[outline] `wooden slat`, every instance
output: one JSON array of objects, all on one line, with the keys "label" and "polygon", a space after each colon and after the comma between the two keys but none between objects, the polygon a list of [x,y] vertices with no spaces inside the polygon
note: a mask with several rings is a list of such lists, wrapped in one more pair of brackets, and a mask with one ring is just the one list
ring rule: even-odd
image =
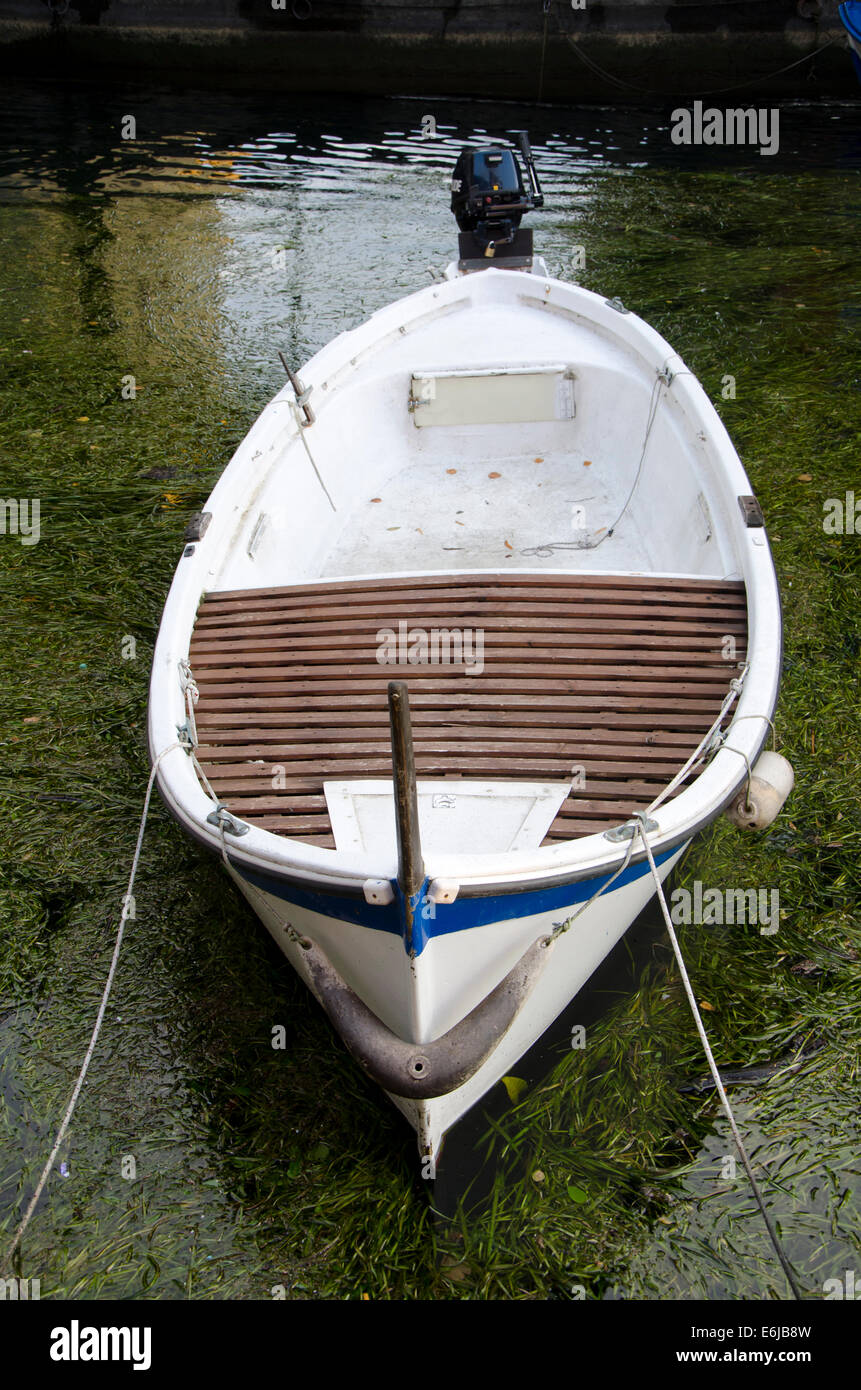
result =
[{"label": "wooden slat", "polygon": [[[292,685],[308,680],[327,686],[334,681],[347,682],[385,679],[412,679],[428,670],[427,665],[418,669],[417,664],[382,664],[372,660],[364,664],[308,666],[304,664],[282,666],[265,653],[248,653],[236,658],[230,653],[230,664],[226,666],[224,653],[209,656],[192,655],[195,672],[210,666],[213,676],[224,680],[228,672],[251,673],[269,680],[288,676]],[[470,663],[452,663],[457,670],[466,670],[474,680],[524,678],[533,683],[536,674],[548,673],[561,680],[594,681],[599,689],[666,690],[667,672],[659,667],[643,667],[620,665],[601,667],[559,659],[552,662],[490,661],[483,659],[481,671],[469,671]],[[728,669],[725,662],[722,667],[704,665],[693,670],[685,669],[683,682],[674,674],[678,692],[699,691],[704,684],[716,683],[725,689]]]},{"label": "wooden slat", "polygon": [[[345,749],[383,740],[376,720],[364,726],[347,724],[343,726],[286,727],[280,722],[273,727],[229,727],[223,723],[223,716],[206,716],[204,720],[198,715],[196,723],[202,739],[197,755],[216,758],[232,747],[244,756],[298,755],[305,744],[323,745],[335,742]],[[657,753],[663,747],[692,749],[696,741],[692,735],[675,731],[647,734],[637,730],[589,729],[565,731],[558,726],[531,726],[523,735],[533,742],[545,742],[561,746],[597,746],[608,749],[615,748],[620,756],[646,756]],[[420,738],[457,739],[466,744],[502,740],[511,736],[511,728],[503,724],[457,724],[447,719],[429,724],[426,718],[418,727]]]},{"label": "wooden slat", "polygon": [[[256,815],[253,823],[263,829],[295,838],[319,848],[336,849],[336,842],[330,830],[326,833],[307,831],[297,832],[292,817],[280,815]],[[569,834],[563,838],[572,838]]]},{"label": "wooden slat", "polygon": [[[530,700],[509,696],[486,698],[481,708],[453,707],[445,703],[446,697],[429,697],[418,712],[431,724],[438,715],[441,722],[470,718],[484,722],[488,719],[521,727],[527,714],[530,727],[541,722],[562,727],[592,727],[596,719],[613,714],[611,727],[635,730],[653,730],[656,726],[669,730],[694,730],[703,732],[702,714],[681,712],[676,709],[652,711],[609,710],[607,702],[590,700],[587,708],[583,701],[553,699],[545,702],[539,695]],[[206,700],[205,710],[216,716],[238,721],[245,717],[261,723],[266,722],[276,725],[289,721],[332,726],[332,710],[320,708],[307,709],[303,702],[280,697],[235,697],[228,686],[225,696]],[[341,720],[354,722],[361,719],[373,722],[379,718],[379,702],[370,702],[357,709],[355,700],[341,715]]]},{"label": "wooden slat", "polygon": [[[647,805],[678,770],[710,725],[746,648],[746,597],[742,582],[516,572],[504,574],[406,576],[207,595],[202,603],[189,651],[200,692],[196,715],[201,741],[197,752],[209,780],[230,809],[264,828],[333,849],[323,781],[392,775],[385,688],[391,679],[408,680],[418,778],[569,781],[574,767],[583,768],[585,782],[563,804],[546,837],[548,843],[608,827]],[[482,630],[484,671],[470,675],[460,666],[379,663],[378,632],[405,622],[410,629]],[[735,638],[734,662],[723,660],[726,636]]]},{"label": "wooden slat", "polygon": [[[632,678],[619,680],[583,679],[551,666],[537,665],[535,669],[506,670],[505,676],[490,672],[464,676],[469,683],[476,685],[477,703],[484,694],[530,694],[538,683],[549,694],[565,694],[629,699],[666,698],[667,679],[650,681]],[[435,676],[424,676],[417,667],[376,667],[340,677],[328,669],[313,680],[304,671],[291,680],[290,667],[260,670],[261,684],[264,690],[282,690],[294,697],[301,695],[315,698],[362,695],[378,691],[381,680],[409,677],[420,680],[424,693],[448,694],[452,676],[440,674],[442,667],[433,667]],[[674,697],[681,702],[691,701],[695,707],[708,702],[711,692],[708,682],[685,682],[673,679]],[[238,689],[245,689],[253,670],[248,667],[212,669],[212,679],[220,684],[236,683]],[[459,663],[452,668],[460,674],[464,669]],[[716,689],[723,692],[726,682],[719,682]]]},{"label": "wooden slat", "polygon": [[[239,728],[257,724],[270,737],[272,731],[285,730],[294,738],[294,729],[305,730],[305,736],[338,739],[347,728],[378,729],[378,713],[373,710],[353,709],[336,728],[327,712],[281,709],[277,700],[227,699],[201,699],[195,716],[199,729],[225,727],[225,721]],[[685,731],[700,727],[698,716],[683,716],[678,729],[668,727],[665,719],[661,724],[650,714],[619,714],[608,728],[595,727],[602,714],[579,710],[549,711],[537,708],[530,711],[529,723],[530,733],[539,729],[558,730],[575,730],[579,736],[591,733],[604,737],[620,736],[660,740],[666,738],[680,740],[689,736]],[[493,728],[522,727],[522,703],[518,706],[499,708],[437,710],[429,706],[413,713],[413,723],[441,729],[467,728],[478,725]]]},{"label": "wooden slat", "polygon": [[[661,712],[664,719],[674,717],[666,711],[668,696],[635,696],[597,691],[593,693],[577,692],[564,686],[558,693],[535,695],[525,682],[513,690],[492,691],[484,681],[479,694],[469,690],[469,685],[477,685],[474,679],[463,676],[465,694],[451,693],[440,681],[432,691],[424,688],[426,684],[434,684],[430,678],[415,679],[415,700],[417,707],[445,710],[456,709],[543,709],[588,711],[605,716],[613,712]],[[342,718],[354,709],[380,709],[380,692],[361,693],[350,687],[345,690],[324,692],[310,682],[311,690],[297,690],[286,683],[261,682],[255,686],[247,682],[217,684],[212,689],[213,695],[253,699],[269,708],[327,710]],[[675,701],[675,708],[687,713],[706,712],[715,709],[714,700],[686,697]],[[540,688],[545,692],[550,682],[545,682]]]},{"label": "wooden slat", "polygon": [[[507,740],[500,738],[469,742],[440,739],[416,739],[415,744],[417,754],[424,756],[508,757],[516,755],[533,757],[539,761],[553,755],[571,760],[587,752],[600,755],[601,761],[615,761],[630,765],[633,759],[663,763],[675,761],[675,749],[634,749],[629,745],[589,744],[558,739],[542,741],[525,736]],[[332,752],[309,743],[243,746],[239,744],[202,745],[197,749],[198,758],[214,764],[220,773],[226,765],[245,766],[250,759],[264,761],[267,766],[275,766],[287,762],[293,767],[308,759],[309,750],[316,748],[317,756],[323,751],[328,759]],[[339,755],[353,758],[384,756],[386,751],[384,742],[359,741],[336,744]]]},{"label": "wooden slat", "polygon": [[[516,648],[508,647],[508,652],[523,652],[526,656],[542,650],[549,661],[561,656],[585,662],[619,662],[621,648],[625,649],[625,662],[688,663],[726,661],[723,651],[723,630],[701,637],[691,634],[683,638],[632,631],[622,642],[601,632],[537,632],[527,625],[513,637],[509,624],[499,624],[499,631],[484,624],[484,650],[489,651],[513,641],[517,642]],[[285,651],[290,651],[300,660],[349,660],[357,652],[366,652],[370,642],[365,629],[354,632],[341,632],[336,643],[331,636],[306,638],[304,634],[294,634]],[[191,652],[217,650],[221,632],[217,631],[201,648],[193,638]],[[736,642],[737,660],[743,660],[746,643],[743,632],[732,632]],[[275,641],[282,636],[283,627],[273,629]]]},{"label": "wooden slat", "polygon": [[[526,609],[513,604],[486,610],[467,611],[454,602],[429,609],[410,606],[410,627],[424,629],[471,626],[512,631],[530,631],[537,621],[552,618],[554,627],[561,631],[586,634],[608,632],[698,636],[708,622],[715,631],[741,632],[745,631],[745,617],[740,609],[722,614],[697,615],[695,610],[680,610],[676,615],[650,605],[641,611],[620,616],[619,607],[571,609],[546,605]],[[319,635],[371,630],[368,617],[349,605],[341,609],[327,609],[300,619],[302,632]],[[400,617],[387,608],[381,609],[371,621],[373,629],[396,628]],[[273,623],[273,615],[259,610],[250,610],[242,616],[244,628]],[[198,630],[203,633],[219,626],[218,618],[198,618]],[[293,620],[289,614],[275,615],[282,628]]]},{"label": "wooden slat", "polygon": [[231,591],[213,591],[205,597],[207,603],[238,601],[245,604],[258,597],[285,597],[366,592],[385,594],[393,590],[428,585],[453,588],[476,583],[482,579],[487,583],[521,587],[525,589],[545,586],[552,580],[554,587],[565,588],[572,586],[583,592],[595,587],[609,587],[615,590],[633,589],[639,592],[645,589],[667,590],[674,594],[682,592],[745,594],[742,580],[687,577],[679,578],[654,576],[583,574],[515,571],[499,575],[489,572],[460,573],[452,571],[424,576],[391,576],[315,582],[311,584]]},{"label": "wooden slat", "polygon": [[[233,615],[241,616],[243,621],[304,623],[349,617],[371,618],[376,624],[396,626],[401,619],[411,624],[420,623],[420,616],[447,617],[457,622],[489,612],[554,618],[565,612],[569,617],[619,616],[619,603],[610,599],[583,602],[580,595],[566,599],[558,595],[552,600],[533,598],[523,601],[513,597],[492,598],[487,594],[464,599],[454,591],[442,593],[389,598],[382,605],[378,597],[356,597],[338,604],[292,606],[284,602],[257,601],[253,608],[219,610],[218,606],[206,609],[206,625]],[[685,604],[652,601],[626,604],[625,617],[631,621],[656,615],[664,619],[703,619],[714,622],[738,617],[744,610],[744,605],[736,602]]]},{"label": "wooden slat", "polygon": [[[253,766],[247,763],[212,764],[212,773],[207,768],[207,775],[213,786],[228,786],[233,790],[252,790],[262,782],[271,784],[273,777],[283,778],[289,784],[291,779],[371,777],[391,776],[391,758],[381,754],[376,756],[356,755],[340,758],[292,760],[284,773],[275,772],[282,765],[276,762]],[[565,780],[571,776],[571,761],[568,757],[548,754],[521,757],[518,752],[477,755],[437,754],[416,752],[417,772],[427,777],[448,775],[494,777],[503,762],[508,776],[535,777],[540,779]],[[620,762],[582,757],[577,760],[587,776],[604,777],[620,771]],[[672,777],[678,765],[675,761],[651,765],[650,772],[662,783]]]},{"label": "wooden slat", "polygon": [[[662,674],[676,675],[680,671],[693,676],[700,670],[719,671],[725,679],[728,665],[743,663],[746,657],[746,645],[741,635],[734,633],[732,659],[725,655],[727,634],[722,632],[697,644],[692,638],[685,645],[671,645],[669,639],[658,638],[647,644],[634,634],[614,643],[605,638],[599,643],[590,636],[584,642],[577,635],[561,634],[540,646],[524,635],[515,646],[502,644],[505,634],[484,630],[483,658],[485,666],[495,667],[512,662],[574,663],[592,668],[596,674],[606,675],[610,668],[635,674],[644,668],[647,672],[658,668]],[[363,635],[344,634],[335,645],[331,639],[315,639],[307,644],[301,639],[265,646],[255,643],[238,646],[208,642],[202,647],[192,644],[190,657],[218,655],[222,664],[232,665],[244,661],[246,653],[262,652],[276,659],[307,666],[317,675],[326,666],[377,662],[377,645],[370,646]],[[218,665],[211,660],[204,660],[201,665]]]},{"label": "wooden slat", "polygon": [[[383,606],[406,601],[424,602],[453,597],[466,604],[477,599],[487,599],[495,601],[515,599],[524,602],[564,602],[573,594],[579,600],[618,602],[620,591],[610,580],[604,581],[597,577],[589,584],[581,578],[573,582],[559,581],[557,577],[526,586],[510,582],[507,576],[500,579],[483,579],[481,575],[465,576],[455,584],[446,584],[433,577],[407,580],[384,589],[373,587],[351,590],[346,585],[327,592],[316,590],[304,593],[291,589],[264,591],[250,591],[236,599],[214,591],[206,596],[207,607],[221,612],[236,611],[261,604],[286,608],[322,607],[340,604],[348,594],[352,603],[370,603],[379,608],[381,596],[386,600]],[[635,594],[637,602],[661,602],[701,606],[735,604],[745,605],[744,586],[722,590],[711,586],[698,590],[672,585],[662,587],[641,580],[627,590]]]}]

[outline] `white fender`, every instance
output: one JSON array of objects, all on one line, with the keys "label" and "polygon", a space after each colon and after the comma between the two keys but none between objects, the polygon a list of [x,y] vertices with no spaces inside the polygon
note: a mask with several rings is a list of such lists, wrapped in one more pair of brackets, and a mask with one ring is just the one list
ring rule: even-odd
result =
[{"label": "white fender", "polygon": [[791,763],[780,754],[773,752],[764,752],[753,766],[749,790],[746,784],[731,803],[726,812],[730,821],[739,828],[754,830],[764,829],[771,825],[782,809],[794,785],[794,773]]}]

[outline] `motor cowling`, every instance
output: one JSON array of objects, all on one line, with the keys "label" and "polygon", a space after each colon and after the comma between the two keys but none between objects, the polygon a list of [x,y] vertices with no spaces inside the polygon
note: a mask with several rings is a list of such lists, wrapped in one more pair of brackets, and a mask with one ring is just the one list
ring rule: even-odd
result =
[{"label": "motor cowling", "polygon": [[519,132],[521,151],[527,170],[527,184],[513,150],[503,145],[463,148],[456,163],[451,182],[451,208],[461,231],[471,233],[481,247],[504,245],[513,241],[523,214],[543,205],[543,196],[540,191],[526,132]]}]

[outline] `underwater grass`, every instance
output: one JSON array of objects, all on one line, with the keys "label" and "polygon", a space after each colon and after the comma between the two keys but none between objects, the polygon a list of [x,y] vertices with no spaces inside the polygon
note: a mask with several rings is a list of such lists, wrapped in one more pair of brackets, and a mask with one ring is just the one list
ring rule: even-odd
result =
[{"label": "underwater grass", "polygon": [[[584,1051],[562,1042],[512,1104],[501,1088],[448,1144],[437,1184],[422,1183],[411,1132],[342,1049],[325,1018],[208,856],[188,841],[154,802],[124,951],[102,1038],[64,1149],[15,1267],[42,1280],[42,1297],[497,1299],[783,1297],[785,1290],[745,1183],[720,1177],[731,1143],[714,1093],[685,1090],[707,1071],[667,944],[658,937],[626,989],[588,1028]],[[0,1211],[8,1233],[42,1166],[83,1054],[102,989],[134,844],[146,777],[145,714],[150,655],[187,514],[198,507],[278,379],[226,357],[206,287],[220,268],[207,205],[143,198],[132,210],[157,257],[148,270],[111,200],[80,197],[0,208],[4,335],[0,348],[0,453],[4,496],[41,496],[43,539],[34,547],[0,543],[5,642],[0,646],[0,716],[5,731],[0,876]],[[798,784],[786,811],[766,835],[744,838],[722,819],[696,840],[674,882],[780,889],[781,928],[770,938],[753,927],[680,927],[681,943],[720,1066],[730,1070],[802,1055],[801,1066],[731,1090],[785,1245],[811,1297],[856,1254],[859,898],[859,537],[822,532],[823,501],[857,486],[858,395],[857,292],[847,245],[859,198],[848,173],[715,174],[643,169],[592,172],[545,233],[548,259],[586,244],[584,284],[621,299],[666,334],[715,399],[765,510],[784,595],[786,654],[776,744],[794,764]],[[172,332],[170,248],[192,246],[208,259]],[[312,279],[283,343],[294,356],[317,329]],[[133,367],[143,390],[133,402],[121,399],[119,379]],[[720,396],[724,376],[735,376],[735,399]],[[271,1047],[276,1026],[286,1030],[285,1048]]]}]

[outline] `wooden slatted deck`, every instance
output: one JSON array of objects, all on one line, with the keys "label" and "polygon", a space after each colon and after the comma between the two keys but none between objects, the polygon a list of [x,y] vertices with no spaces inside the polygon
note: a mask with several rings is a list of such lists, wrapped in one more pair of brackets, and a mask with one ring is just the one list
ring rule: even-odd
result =
[{"label": "wooden slatted deck", "polygon": [[[335,847],[323,789],[324,780],[391,777],[386,686],[394,678],[409,684],[417,775],[429,778],[570,780],[574,766],[582,768],[586,784],[567,798],[543,843],[604,830],[646,806],[681,767],[713,721],[747,648],[746,596],[742,582],[624,576],[486,573],[360,580],[210,594],[200,603],[189,659],[201,693],[197,713],[200,761],[213,788],[232,812],[260,826],[319,846]],[[410,632],[447,629],[483,635],[483,673],[469,675],[459,666],[379,663],[380,630],[399,632],[399,622]],[[735,639],[735,659],[725,659],[727,636]]]}]

